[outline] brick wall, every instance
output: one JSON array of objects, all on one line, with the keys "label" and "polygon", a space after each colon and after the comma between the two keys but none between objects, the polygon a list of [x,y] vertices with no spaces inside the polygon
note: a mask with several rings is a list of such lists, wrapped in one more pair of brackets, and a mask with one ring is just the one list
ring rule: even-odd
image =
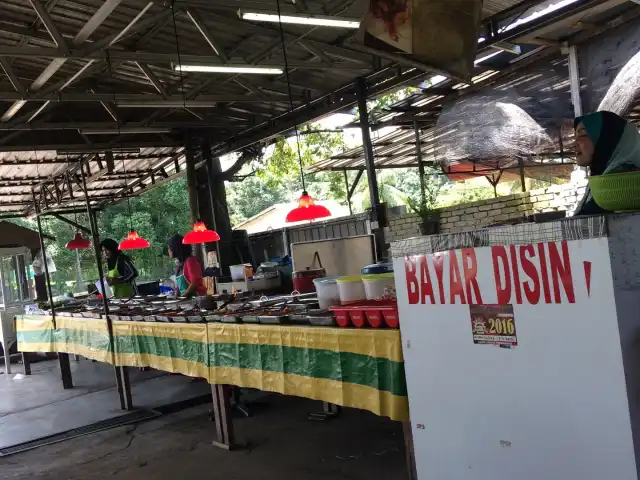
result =
[{"label": "brick wall", "polygon": [[[543,189],[464,204],[438,210],[440,214],[440,227],[441,233],[447,233],[465,231],[502,224],[535,214],[556,211],[566,211],[570,216],[584,194],[586,183],[582,182],[557,185]],[[417,214],[412,213],[390,220],[391,242],[420,235],[420,219]]]}]

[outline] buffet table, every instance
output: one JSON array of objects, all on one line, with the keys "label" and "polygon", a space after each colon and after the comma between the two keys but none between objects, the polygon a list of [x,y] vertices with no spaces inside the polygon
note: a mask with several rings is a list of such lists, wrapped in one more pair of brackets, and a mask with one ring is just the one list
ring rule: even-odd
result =
[{"label": "buffet table", "polygon": [[208,323],[176,323],[112,321],[114,340],[111,350],[106,320],[56,316],[56,328],[51,316],[17,316],[16,325],[19,350],[25,352],[55,352],[77,354],[91,359],[124,367],[149,367],[169,372],[204,378],[212,385],[231,385],[297,396],[370,411],[397,421],[406,421],[409,417],[400,332],[396,330],[364,330],[300,326],[279,326]]}]

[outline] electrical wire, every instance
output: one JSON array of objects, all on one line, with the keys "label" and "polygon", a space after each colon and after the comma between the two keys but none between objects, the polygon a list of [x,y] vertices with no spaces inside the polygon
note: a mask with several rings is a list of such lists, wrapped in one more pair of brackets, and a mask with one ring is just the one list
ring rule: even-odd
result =
[{"label": "electrical wire", "polygon": [[[122,161],[125,187],[124,191],[127,201],[128,216],[130,231],[134,230],[132,221],[131,198],[129,196],[125,162],[125,154],[123,153]],[[117,100],[115,88],[115,82],[111,60],[108,49],[106,52],[106,58],[112,86],[112,93],[114,105],[117,107]],[[116,147],[119,143],[122,150],[121,137],[121,128],[119,116],[116,114],[116,126],[118,135],[116,141]]]},{"label": "electrical wire", "polygon": [[[287,84],[288,93],[290,108],[290,112],[293,113],[294,109],[293,99],[288,64],[288,59],[286,49],[283,25],[281,18],[280,0],[276,0],[277,8],[279,30],[280,34],[285,66],[285,76]],[[299,137],[298,126],[294,124],[294,129],[296,141],[297,149],[303,192],[306,192],[306,188],[303,167],[300,142]]]}]

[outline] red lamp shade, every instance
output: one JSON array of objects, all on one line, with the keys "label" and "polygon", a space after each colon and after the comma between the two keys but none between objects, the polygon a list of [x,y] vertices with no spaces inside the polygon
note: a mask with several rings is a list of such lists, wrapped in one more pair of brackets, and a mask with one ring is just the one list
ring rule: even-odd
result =
[{"label": "red lamp shade", "polygon": [[218,233],[212,230],[208,230],[203,222],[199,221],[195,223],[192,231],[187,233],[183,238],[183,244],[189,244],[187,245],[209,243],[219,241],[220,237]]},{"label": "red lamp shade", "polygon": [[75,249],[88,249],[91,245],[91,241],[83,237],[81,232],[77,232],[72,240],[67,243],[65,248],[74,250]]},{"label": "red lamp shade", "polygon": [[286,217],[286,222],[311,221],[320,218],[331,216],[330,211],[325,207],[321,205],[316,205],[311,196],[304,190],[299,200],[299,206],[288,213]]},{"label": "red lamp shade", "polygon": [[134,230],[131,230],[125,239],[120,242],[119,247],[120,250],[129,250],[149,248],[150,246],[149,242],[143,238],[138,235]]}]

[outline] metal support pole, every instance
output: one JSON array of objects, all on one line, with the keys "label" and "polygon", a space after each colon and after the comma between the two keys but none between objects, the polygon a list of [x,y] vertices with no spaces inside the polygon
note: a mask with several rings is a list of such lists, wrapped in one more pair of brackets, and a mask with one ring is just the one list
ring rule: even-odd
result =
[{"label": "metal support pole", "polygon": [[[113,327],[112,321],[109,314],[109,306],[107,296],[102,294],[103,300],[103,305],[109,338],[109,342],[116,380],[117,390],[122,410],[131,410],[133,406],[128,374],[126,367],[120,367],[116,366]],[[90,225],[100,284],[102,292],[105,292],[104,277],[104,273],[102,265],[99,232],[96,217],[89,200],[84,169],[80,168],[81,173],[82,187],[85,197],[86,207]]]},{"label": "metal support pole", "polygon": [[231,387],[228,385],[212,384],[211,387],[213,402],[213,415],[216,428],[216,433],[217,437],[213,445],[222,449],[231,450],[237,447],[235,441],[230,401],[231,399]]},{"label": "metal support pole", "polygon": [[373,146],[371,141],[369,120],[368,115],[367,102],[366,83],[364,78],[359,78],[356,83],[357,85],[357,92],[360,124],[362,135],[362,139],[365,158],[365,162],[369,187],[371,206],[375,211],[375,206],[379,204],[379,194],[375,168]]},{"label": "metal support pole", "polygon": [[426,193],[425,176],[425,172],[422,155],[421,146],[420,130],[418,122],[414,120],[415,149],[416,147],[416,158],[418,165],[420,183],[421,195],[421,205],[426,205]]},{"label": "metal support pole", "polygon": [[571,97],[574,108],[574,116],[577,117],[582,116],[583,113],[581,95],[580,91],[581,87],[577,49],[575,45],[568,46],[568,52],[569,62],[568,60],[570,87]]},{"label": "metal support pole", "polygon": [[363,145],[369,190],[370,199],[372,210],[372,228],[375,239],[376,251],[376,257],[382,258],[386,249],[385,244],[384,231],[387,221],[385,209],[380,203],[379,193],[375,169],[373,145],[371,141],[369,120],[368,117],[366,83],[364,78],[358,78],[356,82],[359,113]]},{"label": "metal support pole", "polygon": [[349,194],[350,190],[348,178],[347,171],[345,168],[343,171],[344,175],[344,179],[345,183],[346,193],[348,204],[350,215],[353,215],[351,200],[351,196]]},{"label": "metal support pole", "polygon": [[[53,330],[56,330],[57,328],[54,304],[46,253],[40,215],[36,215],[36,220],[39,236],[44,269],[45,273],[45,278],[52,315]],[[58,353],[58,358],[62,382],[64,390],[73,388],[72,376],[70,366],[69,355],[66,353]],[[34,204],[34,211],[39,214],[40,210],[35,191],[32,190],[32,196]]]}]

